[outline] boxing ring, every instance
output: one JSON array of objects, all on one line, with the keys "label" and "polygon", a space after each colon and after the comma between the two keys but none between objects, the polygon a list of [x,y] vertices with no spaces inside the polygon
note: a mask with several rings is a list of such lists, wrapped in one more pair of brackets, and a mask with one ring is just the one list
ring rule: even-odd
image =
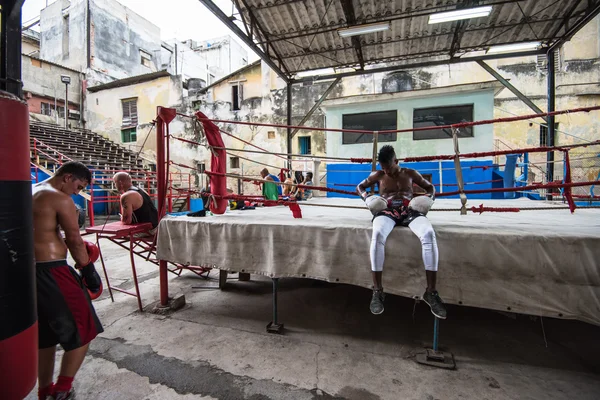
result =
[{"label": "boxing ring", "polygon": [[[457,212],[435,212],[436,208],[451,207],[457,201],[439,199],[428,215],[436,232],[440,258],[438,289],[446,303],[536,315],[575,319],[600,324],[600,209],[579,210],[573,215],[566,209],[531,211],[512,213],[490,213],[461,215]],[[206,261],[223,269],[280,278],[309,278],[370,288],[372,286],[369,255],[371,236],[371,214],[358,199],[314,198],[312,204],[357,206],[356,209],[321,207],[302,207],[302,219],[294,219],[286,206],[264,207],[253,210],[233,210],[225,214],[200,218],[183,216],[166,217],[160,222],[157,255],[160,259],[191,265]],[[387,293],[419,299],[426,286],[422,263],[420,242],[408,228],[396,228],[387,240],[383,284]],[[532,208],[540,204],[531,199],[490,201],[491,206]],[[292,247],[294,262],[289,263]]]},{"label": "boxing ring", "polygon": [[[572,187],[593,185],[599,182],[573,182],[569,171],[569,151],[578,146],[546,147],[460,155],[457,130],[464,126],[496,123],[492,120],[451,125],[455,143],[455,154],[407,159],[399,161],[430,160],[455,160],[458,191],[441,193],[428,216],[436,232],[440,258],[437,286],[445,303],[535,315],[579,320],[600,326],[600,209],[576,207],[571,192]],[[226,173],[226,155],[232,149],[225,147],[216,123],[226,121],[210,120],[201,113],[191,116],[202,123],[212,158],[211,170],[205,172],[211,179],[211,210],[216,215],[199,218],[187,216],[165,216],[158,226],[157,257],[161,262],[161,303],[167,305],[168,287],[164,265],[167,261],[186,265],[213,264],[222,270],[264,275],[273,279],[274,305],[273,325],[278,326],[277,305],[277,284],[279,278],[308,278],[372,288],[369,249],[371,238],[371,215],[360,199],[315,198],[308,202],[260,200],[257,196],[230,195],[224,191],[226,177],[232,177],[260,184],[266,181]],[[461,159],[525,152],[560,152],[564,154],[565,174],[563,181],[535,185],[535,189],[561,189],[565,204],[524,199],[502,200],[468,200],[468,194],[482,192],[465,190],[460,164]],[[387,293],[418,299],[426,286],[423,270],[420,241],[407,229],[397,228],[387,240],[383,284]],[[159,177],[174,163],[169,160],[169,140],[175,139],[194,144],[200,143],[168,135],[168,123],[177,116],[173,109],[158,108]],[[248,200],[267,206],[249,210],[224,212],[228,201],[232,199],[239,201]],[[316,186],[305,186],[314,190],[333,191],[354,195],[354,192]],[[531,190],[534,185],[517,188],[490,189],[505,192]],[[553,112],[546,115],[597,110],[600,106],[585,109]],[[510,121],[542,116],[538,114],[504,119]],[[350,161],[371,163],[375,169],[374,157]],[[378,132],[372,133],[375,157]],[[332,131],[337,129],[298,127],[315,130]],[[267,151],[245,142],[258,150],[247,151],[259,153]],[[460,200],[440,198],[459,194]],[[294,249],[294,262],[290,263],[290,248]],[[256,124],[262,126],[285,127],[277,124]],[[160,143],[166,149],[161,159]],[[410,133],[415,129],[393,131]],[[278,158],[285,154],[270,153]]]}]

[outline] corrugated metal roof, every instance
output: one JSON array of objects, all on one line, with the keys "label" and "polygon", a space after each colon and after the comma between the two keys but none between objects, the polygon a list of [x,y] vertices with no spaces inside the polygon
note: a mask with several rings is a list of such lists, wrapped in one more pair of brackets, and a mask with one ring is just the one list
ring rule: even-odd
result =
[{"label": "corrugated metal roof", "polygon": [[[362,52],[363,65],[411,62],[424,62],[458,57],[470,51],[484,50],[495,45],[534,41],[540,41],[543,46],[550,46],[558,40],[573,26],[597,6],[600,0],[519,0],[388,0],[237,0],[244,23],[258,34],[262,48],[268,47],[271,58],[282,61],[284,72],[290,75],[298,72],[326,68],[361,68],[360,56]],[[429,14],[486,5],[492,5],[492,13],[487,17],[429,25]],[[357,36],[353,39],[340,37],[336,30],[350,26],[383,21],[390,22],[391,30]]]}]

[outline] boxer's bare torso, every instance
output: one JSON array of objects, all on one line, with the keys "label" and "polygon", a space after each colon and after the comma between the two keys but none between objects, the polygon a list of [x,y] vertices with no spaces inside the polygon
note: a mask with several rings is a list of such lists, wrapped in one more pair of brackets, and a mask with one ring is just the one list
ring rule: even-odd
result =
[{"label": "boxer's bare torso", "polygon": [[387,200],[411,200],[413,197],[413,183],[424,189],[430,195],[435,193],[434,187],[430,182],[423,178],[421,174],[415,170],[407,168],[402,168],[395,164],[395,168],[391,167],[387,171],[379,170],[373,172],[357,186],[357,190],[364,199],[367,194],[366,189],[376,184],[379,184],[379,194]]},{"label": "boxer's bare torso", "polygon": [[[36,262],[42,262],[66,259],[68,247],[71,248],[72,255],[76,262],[86,264],[88,259],[84,244],[79,233],[78,218],[78,212],[72,199],[65,193],[55,188],[46,181],[34,185],[32,189],[33,201],[33,220],[34,252]],[[61,227],[65,234],[65,240],[60,233]]]}]

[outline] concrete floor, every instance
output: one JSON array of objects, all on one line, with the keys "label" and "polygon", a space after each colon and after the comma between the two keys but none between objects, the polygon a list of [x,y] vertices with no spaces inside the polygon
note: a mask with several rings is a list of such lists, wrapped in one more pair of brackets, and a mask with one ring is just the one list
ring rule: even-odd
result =
[{"label": "concrete floor", "polygon": [[[187,301],[185,308],[167,316],[138,312],[136,298],[117,293],[113,304],[106,291],[94,304],[106,331],[91,343],[89,353],[75,381],[78,399],[94,400],[207,399],[255,400],[354,399],[358,400],[393,399],[491,399],[599,399],[600,388],[600,327],[572,321],[538,318],[449,305],[449,318],[440,324],[440,347],[455,354],[457,370],[444,370],[416,364],[415,355],[431,345],[433,318],[425,304],[401,297],[387,296],[385,313],[375,317],[369,313],[370,290],[303,279],[285,279],[281,281],[279,295],[279,318],[285,325],[285,335],[268,334],[264,328],[271,319],[271,280],[255,276],[248,282],[231,279],[224,290],[196,288],[217,286],[216,280],[205,280],[185,271],[180,277],[170,276],[170,293],[184,293]],[[102,242],[112,284],[128,289],[133,287],[128,253],[114,245]],[[145,307],[159,298],[158,270],[155,266],[138,258],[136,262]],[[36,399],[33,392],[26,399]],[[218,278],[217,270],[210,277]]]}]

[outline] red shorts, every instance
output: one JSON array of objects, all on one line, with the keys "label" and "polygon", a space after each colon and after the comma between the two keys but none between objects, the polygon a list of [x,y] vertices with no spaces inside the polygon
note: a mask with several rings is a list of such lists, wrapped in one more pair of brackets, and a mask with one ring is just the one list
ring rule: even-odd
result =
[{"label": "red shorts", "polygon": [[37,296],[39,340],[39,349],[46,348],[59,344],[66,352],[86,345],[104,330],[97,316],[87,290],[84,286],[78,273],[69,266],[64,259],[59,261],[42,262],[36,263]]}]

